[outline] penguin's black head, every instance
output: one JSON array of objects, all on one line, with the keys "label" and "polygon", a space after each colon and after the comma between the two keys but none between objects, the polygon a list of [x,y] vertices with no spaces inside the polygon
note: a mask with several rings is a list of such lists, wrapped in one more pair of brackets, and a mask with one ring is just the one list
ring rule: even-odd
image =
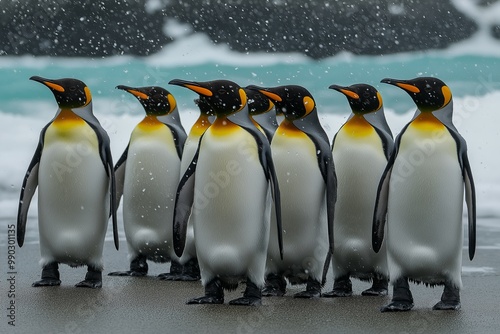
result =
[{"label": "penguin's black head", "polygon": [[48,87],[52,92],[59,107],[61,108],[79,108],[88,105],[92,99],[90,91],[86,84],[80,80],[71,78],[53,79],[48,79],[37,76],[33,76],[29,79],[41,83]]},{"label": "penguin's black head", "polygon": [[247,103],[247,98],[243,89],[237,84],[228,80],[218,80],[203,82],[186,81],[184,80],[174,79],[168,83],[171,84],[181,86],[189,89],[199,94],[199,98],[200,102],[209,104],[217,116],[226,116],[242,110]]},{"label": "penguin's black head", "polygon": [[200,111],[201,114],[209,116],[215,116],[215,114],[212,108],[205,100],[195,99],[194,102],[198,107]]},{"label": "penguin's black head", "polygon": [[329,86],[330,89],[336,90],[340,92],[346,96],[354,114],[364,114],[374,112],[380,109],[383,105],[382,98],[380,94],[373,86],[365,84],[355,84],[350,86],[345,87],[336,85]]},{"label": "penguin's black head", "polygon": [[265,113],[271,110],[274,106],[273,102],[266,96],[260,92],[256,90],[246,88],[244,89],[248,99],[248,106],[250,115],[257,115]]},{"label": "penguin's black head", "polygon": [[287,120],[291,121],[305,117],[315,109],[315,102],[308,90],[301,86],[294,85],[290,85],[267,88],[260,87],[251,85],[247,87],[248,89],[255,90],[265,95],[274,103],[277,113],[283,113]]},{"label": "penguin's black head", "polygon": [[380,81],[382,82],[396,86],[406,91],[414,101],[420,111],[425,112],[431,112],[445,107],[452,99],[451,91],[447,85],[439,79],[431,77],[420,77],[409,80],[402,80],[386,78]]},{"label": "penguin's black head", "polygon": [[172,112],[176,107],[176,101],[172,94],[168,91],[163,88],[157,86],[139,87],[132,87],[120,85],[115,88],[126,91],[131,94],[135,96],[139,101],[145,110],[146,114],[151,115],[157,116],[166,115]]}]

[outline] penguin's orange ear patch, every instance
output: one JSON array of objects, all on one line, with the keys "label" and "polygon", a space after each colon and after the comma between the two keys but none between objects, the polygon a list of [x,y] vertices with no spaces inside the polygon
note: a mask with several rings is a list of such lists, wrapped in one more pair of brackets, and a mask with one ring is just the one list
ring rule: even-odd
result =
[{"label": "penguin's orange ear patch", "polygon": [[244,90],[240,88],[239,91],[239,92],[241,103],[239,110],[241,110],[247,103],[247,96]]},{"label": "penguin's orange ear patch", "polygon": [[60,92],[65,92],[65,88],[57,84],[50,82],[46,81],[42,82],[47,86],[53,90]]},{"label": "penguin's orange ear patch", "polygon": [[444,100],[443,107],[447,105],[450,101],[452,99],[452,95],[451,91],[448,86],[443,86],[441,90],[444,97]]},{"label": "penguin's orange ear patch", "polygon": [[383,103],[383,102],[381,94],[377,91],[377,98],[379,102],[379,104],[376,110],[378,110],[382,107]]},{"label": "penguin's orange ear patch", "polygon": [[305,96],[303,99],[303,103],[305,110],[305,115],[307,115],[315,108],[315,104],[314,100],[310,97],[309,96]]},{"label": "penguin's orange ear patch", "polygon": [[92,96],[90,90],[86,85],[84,88],[85,95],[86,97],[86,101],[85,105],[87,105],[91,102],[92,98]]},{"label": "penguin's orange ear patch", "polygon": [[167,98],[170,106],[170,111],[174,110],[176,107],[176,101],[172,94],[168,94]]}]

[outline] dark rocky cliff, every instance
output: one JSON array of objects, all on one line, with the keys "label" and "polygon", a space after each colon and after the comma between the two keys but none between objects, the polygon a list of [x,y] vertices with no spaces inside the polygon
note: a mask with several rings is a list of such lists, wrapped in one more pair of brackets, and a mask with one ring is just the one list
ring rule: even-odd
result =
[{"label": "dark rocky cliff", "polygon": [[[299,52],[316,59],[328,57],[345,50],[357,54],[374,55],[408,51],[445,48],[450,44],[470,37],[477,29],[477,25],[454,8],[450,1],[356,0],[333,1],[323,0],[182,0],[178,1],[162,0],[75,1],[65,0],[26,0],[0,2],[0,55],[34,55],[98,57],[122,54],[146,56],[159,50],[173,40],[164,27],[169,18],[192,26],[191,32],[204,32],[216,43],[225,43],[235,51]],[[500,38],[499,27],[494,25],[491,30],[492,35]],[[485,0],[482,5],[487,6],[491,1]]]}]

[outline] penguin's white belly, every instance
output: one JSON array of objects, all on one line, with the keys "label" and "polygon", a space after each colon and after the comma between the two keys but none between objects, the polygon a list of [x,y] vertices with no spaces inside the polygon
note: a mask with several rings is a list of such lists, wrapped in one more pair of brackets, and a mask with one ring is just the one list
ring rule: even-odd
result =
[{"label": "penguin's white belly", "polygon": [[334,229],[334,250],[332,260],[334,276],[338,277],[348,274],[361,278],[367,278],[374,272],[387,275],[387,265],[385,247],[385,242],[379,252],[375,253],[372,248],[372,228],[373,216],[378,184],[387,163],[383,150],[382,142],[374,130],[368,137],[356,138],[348,136],[341,130],[336,137],[333,153],[337,178],[337,200],[335,208]]},{"label": "penguin's white belly", "polygon": [[252,135],[239,128],[225,135],[213,134],[212,128],[208,129],[202,141],[195,176],[194,202],[192,216],[194,227],[196,248],[203,282],[205,283],[215,276],[224,277],[234,277],[249,276],[256,285],[262,285],[264,277],[265,256],[267,249],[267,239],[269,235],[269,211],[268,184],[259,160],[256,142]]},{"label": "penguin's white belly", "polygon": [[42,265],[55,261],[75,266],[90,264],[102,268],[102,250],[109,214],[109,180],[100,157],[96,135],[90,127],[86,126],[82,134],[76,134],[74,138],[55,140],[50,138],[54,128],[49,127],[39,166],[39,228]]},{"label": "penguin's white belly", "polygon": [[325,183],[318,165],[315,145],[306,135],[300,136],[283,136],[276,134],[273,139],[271,147],[281,196],[281,209],[283,229],[283,260],[280,260],[274,211],[272,215],[272,224],[269,243],[267,265],[267,272],[284,272],[288,276],[303,275],[305,279],[309,275],[316,278],[320,277],[328,248]]},{"label": "penguin's white belly", "polygon": [[[124,185],[123,201],[124,228],[129,248],[130,256],[134,257],[139,254],[145,255],[152,260],[160,262],[168,261],[173,254],[172,239],[172,225],[174,205],[180,170],[180,161],[174,145],[173,138],[169,141],[154,136],[133,138],[130,143],[126,165]],[[168,128],[164,127],[165,135],[171,135]]]},{"label": "penguin's white belly", "polygon": [[439,133],[434,133],[432,137],[426,133],[409,126],[402,138],[400,148],[393,167],[389,189],[387,240],[388,257],[391,280],[404,276],[431,284],[440,284],[446,279],[451,280],[459,287],[461,283],[460,274],[463,234],[462,220],[463,200],[463,182],[457,156],[456,143],[446,129]]}]

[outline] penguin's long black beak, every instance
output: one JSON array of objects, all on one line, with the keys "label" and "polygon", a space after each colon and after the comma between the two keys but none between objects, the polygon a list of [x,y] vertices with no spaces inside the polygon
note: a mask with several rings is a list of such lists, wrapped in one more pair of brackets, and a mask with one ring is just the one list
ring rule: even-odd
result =
[{"label": "penguin's long black beak", "polygon": [[343,94],[347,97],[357,100],[360,98],[358,94],[349,89],[349,87],[346,87],[333,84],[334,85],[331,85],[327,88],[335,90]]},{"label": "penguin's long black beak", "polygon": [[282,102],[282,98],[275,92],[271,89],[273,88],[266,88],[253,85],[250,85],[245,88],[252,90],[255,90],[259,92],[267,97],[274,103],[278,102]]},{"label": "penguin's long black beak", "polygon": [[189,81],[178,79],[174,79],[169,82],[169,84],[170,84],[179,86],[187,88],[203,96],[209,97],[213,95],[213,92],[207,87],[202,83],[193,81]]},{"label": "penguin's long black beak", "polygon": [[123,90],[131,94],[140,99],[148,100],[149,96],[139,88],[122,85],[119,85],[115,88],[118,89]]},{"label": "penguin's long black beak", "polygon": [[420,89],[414,85],[411,81],[412,80],[403,80],[387,78],[381,79],[381,83],[384,83],[396,86],[404,90],[409,93],[419,93]]},{"label": "penguin's long black beak", "polygon": [[61,93],[65,92],[65,88],[58,83],[57,80],[54,80],[45,78],[38,76],[33,76],[28,79],[31,80],[41,83],[49,88],[54,91],[60,92]]}]

